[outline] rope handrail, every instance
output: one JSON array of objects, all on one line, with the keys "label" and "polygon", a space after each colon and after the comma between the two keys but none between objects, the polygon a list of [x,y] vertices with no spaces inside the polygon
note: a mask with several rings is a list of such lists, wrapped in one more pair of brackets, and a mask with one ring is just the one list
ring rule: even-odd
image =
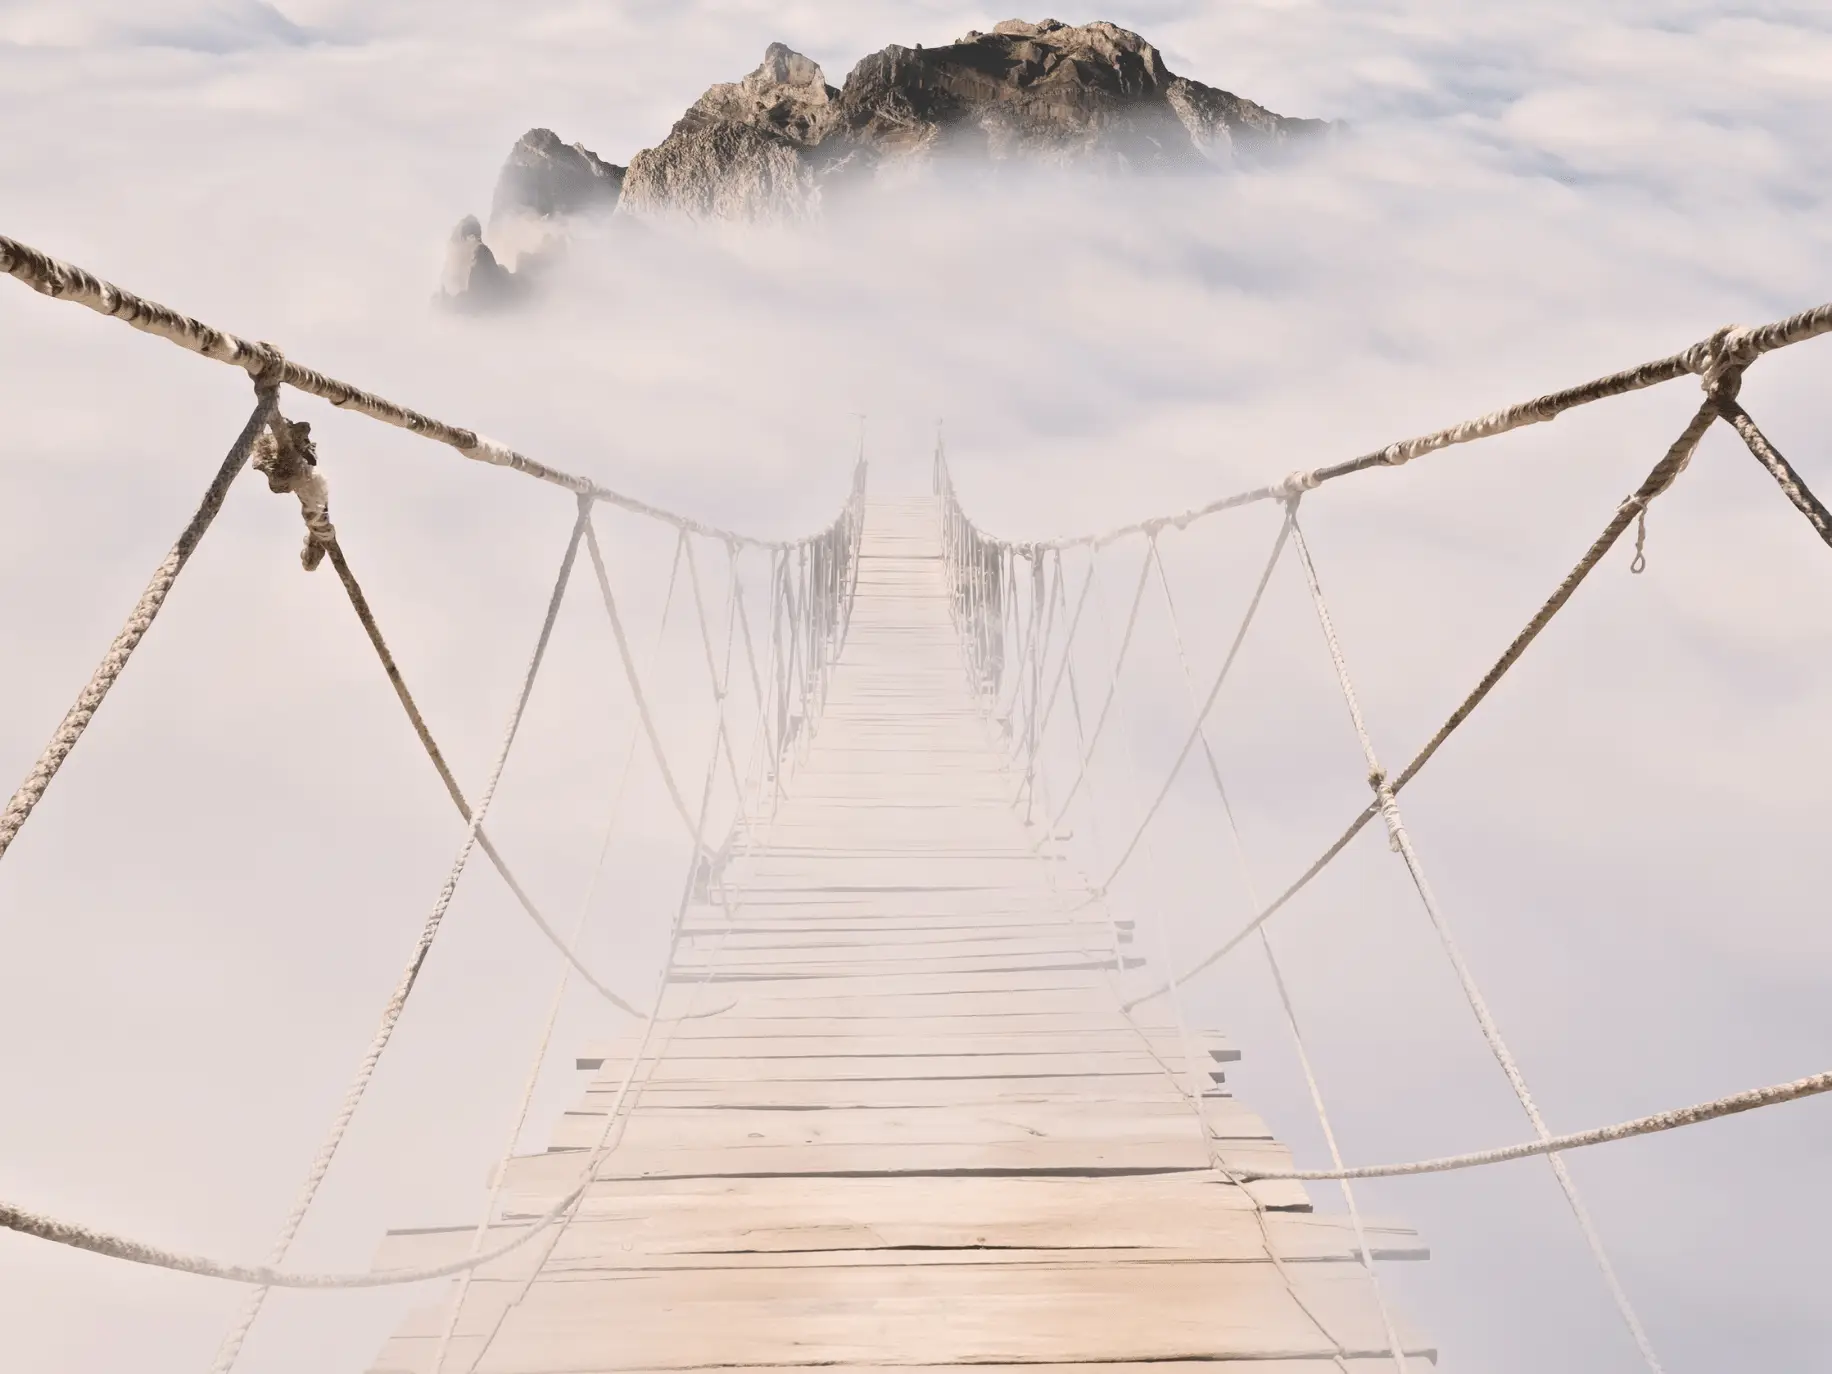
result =
[{"label": "rope handrail", "polygon": [[[484,822],[548,645],[581,543],[586,544],[614,626],[619,627],[592,515],[599,501],[662,520],[678,529],[668,599],[681,561],[687,565],[717,723],[698,820],[687,817],[693,842],[683,883],[682,911],[710,861],[721,864],[733,838],[712,856],[704,842],[722,750],[738,808],[733,835],[749,815],[726,718],[733,649],[740,629],[759,720],[788,709],[791,692],[804,729],[823,706],[825,681],[849,623],[864,513],[865,459],[861,450],[842,509],[820,532],[794,541],[760,540],[674,515],[510,455],[511,461],[472,452],[574,490],[578,509],[537,642],[486,786],[472,808],[420,711],[330,522],[328,491],[307,424],[287,420],[278,409],[279,387],[287,383],[460,448],[486,442],[290,364],[272,346],[237,340],[0,237],[0,263],[47,294],[70,298],[253,374],[256,405],[192,517],[27,779],[0,815],[0,855],[26,822],[134,652],[250,456],[274,492],[296,495],[308,531],[300,563],[310,573],[328,558],[418,739],[465,824],[464,841],[401,976],[265,1265],[239,1265],[175,1251],[0,1201],[0,1227],[123,1260],[248,1284],[252,1288],[217,1352],[214,1370],[230,1370],[270,1288],[357,1288],[414,1283],[475,1270],[565,1223],[611,1141],[602,1142],[575,1188],[507,1242],[457,1261],[415,1269],[351,1274],[297,1273],[280,1267],[358,1108],[429,955],[473,847],[484,852],[530,920],[593,990],[626,1013],[643,1014],[596,976],[536,906],[484,830]],[[795,673],[762,684],[743,604],[739,557],[747,551],[767,552],[771,563],[771,618],[786,625],[796,652]],[[730,565],[731,597],[725,616],[725,664],[715,663],[692,541],[696,537],[723,542]],[[639,675],[625,655],[625,678],[664,777],[676,791]],[[780,730],[754,736],[778,782],[796,741]],[[655,1026],[664,978],[646,1023]]]},{"label": "rope handrail", "polygon": [[[1394,777],[1369,778],[1378,794],[1297,879],[1228,939],[1173,979],[1179,985],[1213,965],[1235,948],[1320,874],[1382,809],[1381,786],[1389,799],[1405,788],[1518,661],[1638,516],[1644,513],[1653,500],[1668,489],[1687,466],[1705,430],[1724,404],[1722,397],[1709,396],[1678,437],[1635,490],[1619,504],[1602,531],[1525,626],[1439,728]],[[1165,993],[1168,982],[1137,997],[1134,1004]]]},{"label": "rope handrail", "polygon": [[1390,1164],[1316,1170],[1241,1171],[1240,1177],[1249,1180],[1332,1181],[1406,1176],[1459,1170],[1551,1154],[1672,1130],[1832,1091],[1832,1070],[1604,1126],[1489,1150]]},{"label": "rope handrail", "polygon": [[[1517,663],[1632,524],[1639,524],[1631,572],[1642,572],[1647,512],[1689,466],[1706,433],[1721,419],[1733,428],[1821,540],[1832,547],[1832,515],[1737,401],[1746,370],[1763,353],[1832,331],[1832,304],[1756,328],[1726,326],[1682,353],[1397,444],[1343,464],[1295,473],[1279,484],[1255,489],[1178,516],[1141,521],[1098,536],[1020,543],[988,535],[968,516],[959,499],[938,438],[933,487],[939,499],[943,550],[967,674],[980,701],[1004,702],[1010,646],[1019,658],[1011,708],[1050,667],[1034,629],[1045,561],[1058,563],[1054,599],[1060,601],[1064,550],[1084,550],[1083,599],[1095,583],[1103,551],[1126,535],[1140,536],[1147,570],[1156,565],[1165,595],[1170,629],[1195,709],[1195,723],[1103,881],[1090,886],[1089,903],[1101,902],[1136,853],[1144,853],[1148,888],[1156,892],[1150,830],[1196,743],[1201,742],[1235,845],[1240,844],[1233,813],[1203,728],[1289,534],[1361,749],[1374,798],[1298,879],[1264,907],[1248,888],[1256,914],[1226,942],[1178,974],[1164,949],[1165,980],[1120,1004],[1124,1013],[1165,994],[1181,1026],[1180,986],[1258,932],[1270,958],[1265,923],[1329,866],[1370,821],[1379,816],[1407,871],[1486,1041],[1539,1138],[1535,1144],[1406,1165],[1346,1169],[1326,1119],[1333,1170],[1241,1171],[1241,1179],[1339,1180],[1463,1167],[1532,1155],[1545,1155],[1610,1296],[1652,1374],[1662,1367],[1559,1152],[1561,1142],[1598,1143],[1832,1090],[1832,1073],[1570,1137],[1552,1137],[1426,878],[1400,814],[1397,796]],[[1402,770],[1390,777],[1377,758],[1297,515],[1302,497],[1325,481],[1373,466],[1398,466],[1424,453],[1552,419],[1566,409],[1687,375],[1698,375],[1704,395],[1685,426],[1519,633]],[[1165,527],[1182,528],[1203,514],[1260,500],[1278,500],[1285,510],[1279,538],[1206,702],[1198,706],[1158,547]],[[1069,683],[1077,730],[1068,747],[1069,788],[1049,817],[1038,847],[1055,842],[1079,791],[1092,827],[1099,830],[1099,809],[1085,786],[1133,636],[1140,606],[1135,592],[1117,651],[1107,645],[1107,688],[1094,734],[1083,735],[1074,685],[1076,615],[1058,652],[1055,680]],[[1023,734],[1012,746],[1023,754],[1025,806],[1042,779],[1035,700]],[[1295,1034],[1290,1002],[1275,959],[1271,971]],[[1323,1106],[1300,1039],[1300,1051],[1320,1117]],[[1027,580],[1034,588],[1027,614],[1020,588]],[[1020,558],[1030,563],[1030,579],[1016,575]]]},{"label": "rope handrail", "polygon": [[[248,1285],[252,1290],[219,1349],[213,1368],[231,1369],[268,1289],[355,1289],[412,1284],[472,1272],[565,1225],[616,1140],[608,1128],[568,1192],[540,1216],[506,1222],[517,1233],[489,1250],[476,1245],[464,1258],[415,1268],[360,1272],[301,1272],[279,1267],[293,1235],[326,1172],[424,964],[471,847],[487,845],[482,826],[550,638],[578,550],[591,530],[589,499],[582,497],[531,659],[487,785],[474,811],[466,805],[446,767],[439,768],[467,825],[464,843],[402,976],[388,1002],[374,1042],[368,1049],[267,1265],[236,1264],[160,1246],[0,1200],[0,1228],[129,1262]],[[672,925],[676,942],[705,847],[703,838],[720,758],[731,764],[725,710],[738,628],[738,571],[733,558],[724,665],[707,662],[714,690],[715,730],[681,900]],[[825,550],[834,591],[849,590],[863,513],[862,471],[845,508],[829,529],[810,542]],[[806,638],[806,655],[823,669],[836,651],[846,607],[809,585],[802,604],[813,619],[797,630]],[[370,616],[364,623],[434,763],[444,764]],[[530,908],[529,914],[594,988],[624,1007],[582,964],[568,943]],[[645,1036],[654,1033],[668,981],[665,968],[647,1016]],[[321,546],[337,565],[341,560],[341,547],[332,533]],[[345,582],[360,613],[368,608],[352,578]],[[711,1014],[687,1008],[670,1022]],[[256,412],[263,420],[272,419],[271,398]],[[762,718],[771,702],[760,693],[756,709]],[[500,872],[512,888],[518,887],[498,859]],[[804,711],[818,705],[804,694]]]},{"label": "rope handrail", "polygon": [[[1739,371],[1769,352],[1832,332],[1832,301],[1760,326],[1726,326],[1675,354],[1582,383],[1408,439],[1397,441],[1348,460],[1293,472],[1280,481],[1243,490],[1182,511],[1134,521],[1099,532],[1029,541],[1007,539],[976,529],[978,537],[1007,551],[1060,550],[1080,547],[1099,548],[1132,535],[1151,534],[1168,527],[1180,530],[1211,515],[1264,501],[1285,501],[1330,481],[1372,468],[1401,466],[1426,454],[1552,420],[1575,407],[1645,389],[1690,374],[1709,380],[1714,368],[1731,365]],[[1798,505],[1831,544],[1832,516],[1809,495]],[[954,500],[951,477],[938,457],[937,475],[945,499]],[[1785,489],[1797,475],[1783,463],[1775,474]],[[1726,407],[1724,417],[1743,428]],[[1748,440],[1756,451],[1760,439]]]},{"label": "rope handrail", "polygon": [[[1396,797],[1387,785],[1307,543],[1293,510],[1292,540],[1345,704],[1386,824],[1392,850],[1401,856],[1424,911],[1439,939],[1484,1039],[1540,1140],[1551,1138],[1542,1114],[1436,898],[1402,818]],[[1561,1156],[1553,1151],[1546,1158],[1614,1304],[1652,1374],[1662,1374],[1662,1366],[1641,1321],[1619,1279],[1596,1226]],[[1674,475],[1684,464],[1704,429],[1688,427],[1691,443],[1680,457],[1669,453]]]},{"label": "rope handrail", "polygon": [[471,429],[447,423],[293,361],[272,344],[247,340],[136,294],[12,238],[0,234],[0,269],[43,295],[76,303],[212,360],[238,367],[273,385],[287,385],[329,402],[448,446],[469,459],[516,470],[594,501],[607,503],[692,533],[757,548],[792,548],[819,538],[820,534],[788,539],[767,539],[712,525],[604,486],[588,478],[540,462]]}]

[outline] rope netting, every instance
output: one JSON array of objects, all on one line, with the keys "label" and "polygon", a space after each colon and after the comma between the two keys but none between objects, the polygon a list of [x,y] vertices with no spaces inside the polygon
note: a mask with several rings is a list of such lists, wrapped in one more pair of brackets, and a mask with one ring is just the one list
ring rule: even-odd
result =
[{"label": "rope netting", "polygon": [[[800,539],[761,539],[672,513],[290,361],[271,345],[234,337],[1,236],[0,268],[44,295],[75,302],[249,374],[256,402],[199,504],[76,701],[0,816],[0,858],[12,846],[139,645],[244,466],[301,503],[306,571],[329,561],[391,688],[463,826],[461,841],[356,1070],[264,1265],[241,1265],[185,1254],[0,1202],[0,1227],[117,1258],[244,1283],[252,1289],[219,1350],[214,1370],[230,1370],[270,1288],[365,1288],[469,1273],[525,1244],[555,1244],[640,1093],[640,1067],[697,1008],[698,990],[664,1016],[667,970],[692,901],[725,902],[724,867],[758,839],[818,720],[850,614],[865,501],[862,453],[843,509],[825,528]],[[1183,770],[1199,753],[1244,872],[1246,855],[1209,725],[1278,568],[1296,558],[1361,748],[1372,799],[1314,861],[1267,902],[1249,885],[1252,918],[1198,958],[1168,975],[1124,1000],[1127,1012],[1163,997],[1188,1042],[1179,989],[1251,938],[1267,958],[1331,1156],[1330,1170],[1252,1171],[1215,1164],[1232,1179],[1342,1180],[1364,1268],[1374,1273],[1349,1179],[1464,1168],[1532,1155],[1547,1156],[1622,1316],[1652,1369],[1659,1367],[1559,1152],[1668,1129],[1832,1090],[1832,1073],[1575,1134],[1551,1135],[1434,895],[1400,811],[1397,797],[1549,625],[1595,566],[1685,470],[1705,432],[1721,418],[1733,428],[1822,540],[1832,545],[1832,517],[1738,401],[1743,372],[1763,354],[1832,330],[1831,304],[1758,328],[1728,328],[1673,356],[1171,515],[1076,538],[1014,543],[985,533],[965,513],[938,445],[935,474],[952,602],[968,679],[1009,745],[1022,813],[1040,829],[1039,849],[1059,845],[1129,736],[1123,680],[1139,663],[1143,607],[1159,607],[1190,712],[1162,785],[1097,859],[1093,899],[1109,898],[1123,876],[1142,867],[1156,880],[1153,833]],[[503,1159],[519,1140],[562,1002],[576,979],[607,1005],[641,1020],[640,1045],[574,1184],[540,1216],[499,1221],[502,1165],[466,1257],[413,1270],[305,1274],[284,1265],[406,1007],[474,852],[480,852],[562,963]],[[1447,721],[1394,773],[1378,761],[1297,512],[1305,494],[1333,480],[1554,418],[1568,409],[1687,376],[1700,376],[1706,395],[1684,430]],[[568,490],[576,503],[539,629],[488,776],[467,794],[434,736],[332,522],[329,488],[307,425],[280,413],[287,387]],[[1374,820],[1380,818],[1490,1048],[1537,1137],[1525,1145],[1396,1165],[1344,1165],[1267,925]],[[567,933],[535,902],[486,826],[581,557],[603,612],[627,715],[621,762],[588,894]],[[627,786],[637,767],[652,769],[685,858],[661,973],[648,997],[580,953],[615,838],[628,821]],[[1281,519],[1217,671],[1204,683],[1191,668],[1162,541],[1211,515],[1254,505],[1282,506]],[[668,574],[622,567],[598,530],[605,510],[668,532]],[[687,618],[699,697],[659,690],[657,659],[671,626]],[[631,597],[666,586],[645,661]],[[1113,971],[1136,968],[1115,925]],[[1382,1299],[1382,1314],[1395,1364],[1405,1362]]]},{"label": "rope netting", "polygon": [[[763,539],[695,521],[536,462],[483,438],[288,362],[271,346],[237,339],[2,237],[0,266],[46,295],[74,300],[251,374],[256,404],[188,522],[94,672],[0,817],[0,858],[16,841],[151,625],[243,468],[253,466],[276,492],[297,498],[304,526],[303,568],[309,573],[328,561],[413,732],[462,824],[462,840],[264,1264],[240,1264],[189,1254],[0,1201],[0,1227],[118,1259],[247,1284],[251,1289],[219,1347],[212,1370],[231,1370],[271,1288],[349,1289],[415,1283],[474,1270],[566,1227],[634,1102],[627,1078],[597,1143],[558,1202],[534,1218],[517,1217],[507,1239],[490,1246],[506,1165],[526,1122],[561,1005],[575,982],[644,1028],[631,1076],[681,1022],[708,1010],[665,1006],[671,964],[691,902],[724,903],[724,867],[766,831],[784,783],[803,756],[847,631],[864,513],[865,463],[862,447],[843,506],[826,527],[798,539]],[[562,963],[513,1126],[469,1255],[446,1263],[389,1271],[313,1273],[286,1268],[286,1260],[404,1015],[474,852],[480,852]],[[309,425],[280,413],[287,386],[568,489],[575,507],[536,637],[488,775],[468,793],[434,735],[330,517],[330,490]],[[628,724],[586,900],[565,934],[537,903],[485,826],[580,563],[590,566],[591,598],[601,603],[621,699],[605,702],[606,714]],[[629,785],[638,774],[653,776],[667,802],[662,815],[684,857],[673,905],[663,924],[666,952],[649,994],[636,985],[640,971],[595,968],[580,951],[620,832],[630,830]],[[614,541],[600,538],[605,509],[616,519],[667,533],[642,564],[640,528],[620,528]],[[654,639],[641,663],[633,639],[652,622]],[[665,676],[660,662],[671,633],[682,640]],[[637,604],[665,585],[658,608]],[[657,849],[626,835],[624,848]]]},{"label": "rope netting", "polygon": [[[1738,401],[1744,372],[1768,352],[1832,331],[1832,304],[1756,328],[1726,327],[1682,352],[1332,465],[1309,469],[1184,511],[1082,536],[1016,542],[983,531],[962,505],[939,440],[933,469],[953,611],[969,683],[1009,748],[1018,808],[1038,828],[1038,853],[1059,853],[1071,839],[1094,875],[1087,900],[1113,907],[1124,878],[1143,884],[1133,899],[1160,928],[1160,974],[1121,1002],[1127,1015],[1162,999],[1182,1031],[1181,987],[1251,939],[1260,943],[1333,1165],[1323,1170],[1226,1169],[1231,1180],[1340,1180],[1367,1272],[1373,1274],[1349,1180],[1461,1169],[1532,1156],[1545,1156],[1619,1314],[1650,1370],[1662,1368],[1563,1159],[1563,1151],[1674,1129],[1832,1090],[1831,1072],[1590,1130],[1552,1135],[1427,878],[1397,797],[1498,685],[1620,539],[1683,474],[1707,431],[1720,419],[1731,426],[1823,542],[1832,545],[1832,516]],[[1699,377],[1705,395],[1684,428],[1485,674],[1401,768],[1391,773],[1378,757],[1298,514],[1307,493],[1343,477],[1553,419],[1567,410],[1691,375]],[[1268,921],[1325,872],[1368,824],[1379,819],[1490,1051],[1537,1138],[1527,1144],[1393,1165],[1345,1166],[1271,939]],[[1293,557],[1324,639],[1332,676],[1350,717],[1372,799],[1295,879],[1264,901],[1254,883],[1213,734],[1217,708],[1278,568]],[[1199,755],[1253,916],[1180,972],[1170,966],[1153,839],[1192,759]],[[1275,533],[1212,677],[1199,683],[1192,670],[1162,544],[1208,516],[1255,506],[1283,508]],[[1143,774],[1124,723],[1128,674],[1176,675],[1184,681],[1187,712],[1169,726],[1178,744],[1159,773]],[[1103,844],[1095,778],[1104,763],[1144,777],[1148,789],[1119,834]],[[1107,966],[1123,974],[1136,964],[1117,935]],[[1402,1370],[1405,1361],[1381,1297],[1391,1356]],[[1212,579],[1197,589],[1206,609],[1216,601]],[[1140,655],[1169,650],[1166,661],[1140,668]],[[1166,644],[1142,648],[1149,622]],[[1641,570],[1643,525],[1637,532],[1635,572]]]}]

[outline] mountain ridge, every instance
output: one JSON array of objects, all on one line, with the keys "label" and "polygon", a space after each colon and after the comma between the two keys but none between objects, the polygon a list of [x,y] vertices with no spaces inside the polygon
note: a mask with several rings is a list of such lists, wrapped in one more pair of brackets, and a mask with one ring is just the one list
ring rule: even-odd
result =
[{"label": "mountain ridge", "polygon": [[830,203],[941,164],[989,167],[1020,163],[1116,173],[1184,173],[1256,167],[1342,128],[1329,121],[1282,116],[1244,97],[1171,72],[1157,48],[1138,34],[1103,20],[1077,25],[1011,19],[938,48],[888,46],[861,59],[836,89],[815,61],[779,42],[770,44],[759,66],[737,82],[715,83],[688,108],[661,141],[618,166],[546,129],[530,130],[514,146],[497,182],[488,230],[467,215],[452,237],[441,295],[449,303],[474,309],[511,299],[563,250],[573,221],[602,215],[748,221],[812,219]]}]

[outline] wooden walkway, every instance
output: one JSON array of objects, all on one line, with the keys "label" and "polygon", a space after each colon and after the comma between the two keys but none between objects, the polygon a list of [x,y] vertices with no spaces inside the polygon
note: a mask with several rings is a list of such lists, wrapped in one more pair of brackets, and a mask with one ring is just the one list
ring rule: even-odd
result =
[{"label": "wooden walkway", "polygon": [[[772,822],[726,869],[726,903],[695,906],[671,972],[658,1055],[638,1067],[623,1136],[556,1245],[538,1241],[482,1271],[470,1287],[441,1374],[572,1374],[747,1367],[1117,1366],[1186,1361],[1247,1374],[1372,1374],[1395,1366],[1347,1218],[1313,1213],[1299,1184],[1232,1185],[1221,1170],[1289,1160],[1259,1119],[1225,1092],[1223,1065],[1237,1056],[1220,1037],[1128,1021],[1113,990],[1117,962],[1133,963],[1130,931],[1090,900],[1062,858],[1042,859],[1011,800],[1017,785],[967,686],[949,604],[933,503],[870,506],[851,629],[820,724]],[[546,1153],[518,1159],[507,1182],[504,1221],[545,1209],[569,1187],[627,1073],[634,1041],[606,1044],[578,1062],[595,1075]],[[414,1312],[371,1368],[374,1374],[430,1374],[447,1307]],[[387,1267],[446,1259],[469,1247],[469,1228],[392,1233],[377,1263]],[[1367,1234],[1377,1257],[1423,1258],[1410,1230],[1374,1223]]]}]

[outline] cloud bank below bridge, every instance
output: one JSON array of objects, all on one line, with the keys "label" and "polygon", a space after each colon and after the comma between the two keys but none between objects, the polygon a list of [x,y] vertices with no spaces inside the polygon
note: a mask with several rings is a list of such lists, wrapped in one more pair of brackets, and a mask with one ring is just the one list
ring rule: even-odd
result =
[{"label": "cloud bank below bridge", "polygon": [[[537,123],[610,155],[653,144],[708,83],[746,71],[779,38],[837,71],[888,41],[940,41],[1009,16],[948,5],[360,5],[12,5],[0,12],[0,98],[22,138],[0,153],[7,232],[330,371],[651,499],[774,534],[815,527],[839,501],[861,411],[880,482],[916,487],[941,418],[965,499],[1000,534],[1051,535],[1177,508],[1675,349],[1724,322],[1770,319],[1827,295],[1831,27],[1810,5],[1563,4],[1470,13],[1449,4],[1135,4],[1101,12],[1160,43],[1171,67],[1290,113],[1347,119],[1354,141],[1286,171],[1200,183],[1040,181],[1002,199],[926,185],[804,231],[656,233],[579,246],[566,290],[515,320],[452,321],[426,309],[446,228],[485,195],[505,147]],[[238,493],[148,652],[0,878],[5,958],[38,974],[7,1006],[1,1170],[10,1193],[202,1249],[259,1254],[456,836],[343,614],[294,565],[298,517],[252,485]],[[1820,548],[1732,438],[1720,433],[1651,518],[1649,574],[1631,580],[1618,558],[1408,804],[1413,828],[1557,1130],[1824,1068],[1823,711],[1832,620]],[[3,300],[4,557],[9,678],[0,771],[24,772],[247,408],[234,377],[19,290]],[[1379,738],[1394,755],[1428,733],[1665,444],[1695,401],[1683,384],[1319,495],[1306,515]],[[1825,1204],[1823,1103],[1574,1166],[1671,1368],[1806,1364],[1829,1333],[1810,1275]],[[568,515],[553,493],[303,402],[327,460],[336,514],[468,777],[482,771]],[[1510,1142],[1520,1122],[1376,843],[1279,931],[1352,1161]],[[361,1263],[375,1229],[469,1215],[551,968],[481,881],[454,930],[301,1262]],[[1546,1180],[1526,1163],[1484,1180],[1387,1184],[1366,1205],[1420,1223],[1439,1259],[1402,1277],[1405,1307],[1445,1346],[1447,1367],[1620,1369],[1630,1357]],[[1366,793],[1297,583],[1277,581],[1222,732],[1263,885],[1292,869]],[[233,1297],[7,1245],[4,1327],[21,1366],[52,1371],[196,1368]],[[549,891],[573,893],[590,825],[552,819],[601,806],[592,770],[567,764],[567,730],[606,664],[584,648],[565,660],[503,821]],[[386,1299],[278,1302],[249,1350],[250,1369],[360,1367],[396,1314]],[[1201,1011],[1247,1044],[1240,1093],[1318,1157],[1266,989],[1246,966],[1208,986]],[[1215,655],[1271,530],[1247,516],[1170,550],[1199,661]],[[1812,478],[1827,364],[1823,344],[1760,365],[1745,400]],[[1138,765],[1109,788],[1112,826],[1155,780],[1178,703],[1145,691],[1130,706]],[[1234,920],[1239,894],[1198,865],[1165,875],[1184,947]],[[1210,853],[1211,820],[1191,795],[1158,852]],[[621,572],[650,596],[667,545],[630,532]],[[1140,683],[1175,670],[1161,623],[1141,630]]]}]

